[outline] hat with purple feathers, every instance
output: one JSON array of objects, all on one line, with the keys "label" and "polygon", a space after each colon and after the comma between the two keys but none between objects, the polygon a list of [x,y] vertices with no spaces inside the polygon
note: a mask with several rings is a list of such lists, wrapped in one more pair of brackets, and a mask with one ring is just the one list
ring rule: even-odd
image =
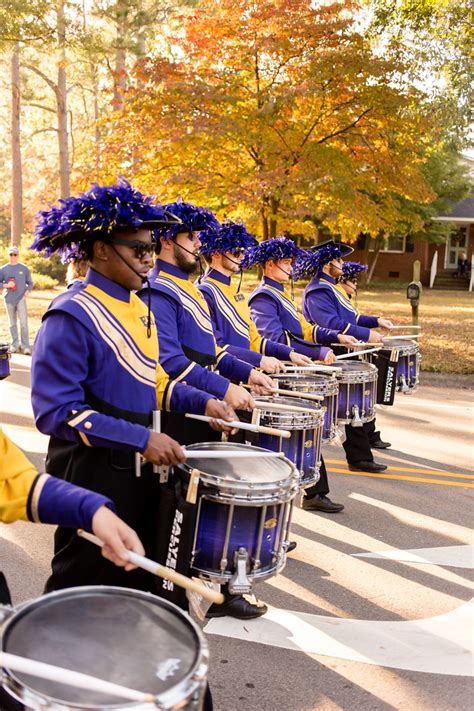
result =
[{"label": "hat with purple feathers", "polygon": [[367,271],[368,265],[357,262],[345,262],[342,266],[342,274],[339,281],[343,282],[352,281],[356,282],[360,273]]},{"label": "hat with purple feathers", "polygon": [[176,201],[165,205],[164,208],[180,219],[180,223],[178,224],[163,226],[155,230],[156,235],[165,239],[172,239],[179,233],[184,232],[191,233],[195,231],[199,232],[210,229],[216,229],[221,225],[212,211],[206,208],[197,206],[179,199]]},{"label": "hat with purple feathers", "polygon": [[39,212],[34,233],[34,239],[31,249],[50,255],[57,252],[70,260],[74,254],[80,255],[84,252],[84,248],[96,240],[110,239],[114,233],[138,230],[144,228],[152,229],[179,223],[179,219],[162,206],[154,203],[152,196],[145,196],[123,178],[119,178],[114,186],[100,186],[95,182],[87,192],[61,199],[47,210]]},{"label": "hat with purple feathers", "polygon": [[243,224],[235,222],[231,220],[227,220],[218,227],[207,229],[201,232],[199,237],[201,244],[200,253],[207,256],[214,254],[224,254],[228,252],[233,253],[240,250],[247,250],[258,245],[257,239],[251,234],[247,230]]},{"label": "hat with purple feathers", "polygon": [[303,252],[291,239],[280,236],[280,237],[268,239],[259,243],[254,247],[250,248],[246,253],[241,267],[244,269],[257,265],[262,265],[271,260],[275,261],[283,259],[295,259]]},{"label": "hat with purple feathers", "polygon": [[346,244],[329,240],[328,241],[318,244],[306,251],[303,251],[296,263],[293,272],[294,280],[309,279],[320,273],[325,265],[329,263],[334,259],[339,259],[353,252],[353,248]]}]

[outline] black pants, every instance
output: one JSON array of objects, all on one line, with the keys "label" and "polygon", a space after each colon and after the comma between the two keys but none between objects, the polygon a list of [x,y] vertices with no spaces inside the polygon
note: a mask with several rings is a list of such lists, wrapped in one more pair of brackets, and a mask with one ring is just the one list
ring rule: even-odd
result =
[{"label": "black pants", "polygon": [[354,427],[350,425],[345,425],[346,439],[343,445],[348,463],[352,464],[361,461],[373,461],[373,457],[371,449],[371,444],[380,439],[380,433],[375,430],[375,419],[367,423],[364,423],[362,427]]},{"label": "black pants", "polygon": [[326,466],[323,457],[321,457],[320,478],[318,482],[314,485],[305,489],[304,494],[305,498],[311,498],[316,495],[325,496],[330,493],[329,487]]},{"label": "black pants", "polygon": [[[152,471],[151,465],[142,466],[142,477],[135,477],[133,453],[101,448],[90,448],[78,443],[73,443],[51,437],[46,465],[49,473],[109,497],[114,503],[118,515],[136,531],[142,542],[147,556],[155,559],[157,541],[160,534],[160,522],[158,518],[160,491],[159,479]],[[45,592],[76,586],[100,584],[121,586],[156,593],[156,579],[145,571],[138,570],[127,572],[103,558],[99,548],[77,536],[73,529],[60,527],[55,532],[52,574],[46,584]]]}]

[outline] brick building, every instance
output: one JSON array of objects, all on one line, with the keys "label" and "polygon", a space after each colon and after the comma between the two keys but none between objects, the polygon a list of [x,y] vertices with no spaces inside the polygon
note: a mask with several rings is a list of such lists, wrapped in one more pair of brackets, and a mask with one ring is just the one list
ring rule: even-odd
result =
[{"label": "brick building", "polygon": [[[437,221],[454,223],[457,227],[456,232],[449,236],[444,244],[434,244],[420,240],[413,242],[406,236],[393,236],[389,238],[385,247],[379,254],[373,277],[385,280],[395,279],[403,281],[411,281],[413,273],[413,262],[418,259],[421,263],[421,279],[423,284],[429,284],[430,272],[434,254],[438,252],[437,274],[434,286],[441,285],[444,280],[451,279],[456,270],[458,257],[461,253],[465,253],[470,262],[474,251],[474,193],[455,205],[451,213],[436,217]],[[364,261],[365,236],[358,240],[355,252],[350,258],[359,261]]]}]

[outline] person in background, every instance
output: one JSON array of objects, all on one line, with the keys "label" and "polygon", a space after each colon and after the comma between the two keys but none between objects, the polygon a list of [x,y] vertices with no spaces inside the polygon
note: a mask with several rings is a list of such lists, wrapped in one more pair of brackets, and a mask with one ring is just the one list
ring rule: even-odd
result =
[{"label": "person in background", "polygon": [[457,268],[453,275],[454,277],[462,276],[467,274],[469,270],[469,261],[465,252],[461,252],[459,256],[457,262]]},{"label": "person in background", "polygon": [[21,349],[25,355],[31,355],[31,349],[29,339],[26,295],[32,290],[34,285],[29,268],[19,261],[19,247],[13,246],[9,248],[9,262],[0,268],[0,283],[3,287],[3,297],[8,317],[11,336],[11,352],[14,353],[20,350],[17,322],[19,319],[20,327],[20,333]]}]

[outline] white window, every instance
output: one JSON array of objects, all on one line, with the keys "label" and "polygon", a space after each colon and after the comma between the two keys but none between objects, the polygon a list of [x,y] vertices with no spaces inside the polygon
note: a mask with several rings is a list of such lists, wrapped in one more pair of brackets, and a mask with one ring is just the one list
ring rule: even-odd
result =
[{"label": "white window", "polygon": [[[404,253],[406,250],[406,235],[391,235],[386,239],[384,244],[381,249],[382,252],[399,253]],[[371,244],[368,251],[374,251],[375,240],[371,238]]]}]

